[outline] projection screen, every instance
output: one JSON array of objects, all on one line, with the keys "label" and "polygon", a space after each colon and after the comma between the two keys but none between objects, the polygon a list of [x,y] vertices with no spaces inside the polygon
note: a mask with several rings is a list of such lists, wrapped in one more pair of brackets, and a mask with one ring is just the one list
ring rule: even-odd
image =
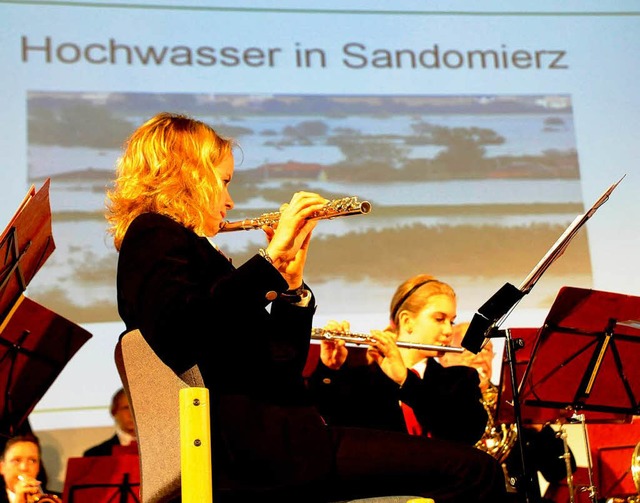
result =
[{"label": "projection screen", "polygon": [[[110,425],[104,409],[119,382],[113,361],[113,346],[123,328],[115,306],[116,253],[105,231],[104,198],[123,142],[136,126],[159,111],[182,112],[204,120],[237,141],[236,177],[230,188],[237,207],[229,215],[233,221],[274,211],[297,190],[314,190],[331,199],[352,196],[371,202],[372,212],[318,223],[305,278],[317,297],[317,327],[331,319],[348,320],[359,333],[387,326],[389,301],[397,285],[415,273],[431,273],[452,285],[458,294],[458,320],[466,320],[506,282],[518,286],[575,218],[591,206],[611,183],[624,180],[506,319],[503,327],[539,327],[562,285],[640,295],[638,178],[640,103],[636,85],[640,80],[640,9],[631,1],[531,2],[482,2],[481,10],[470,10],[467,2],[317,2],[310,8],[295,2],[154,2],[10,2],[0,1],[3,133],[0,137],[0,218],[7,223],[31,184],[38,188],[50,178],[55,251],[29,286],[26,295],[93,333],[40,401],[29,419],[36,430]],[[242,231],[217,235],[214,242],[239,265],[266,243],[262,231]]]}]

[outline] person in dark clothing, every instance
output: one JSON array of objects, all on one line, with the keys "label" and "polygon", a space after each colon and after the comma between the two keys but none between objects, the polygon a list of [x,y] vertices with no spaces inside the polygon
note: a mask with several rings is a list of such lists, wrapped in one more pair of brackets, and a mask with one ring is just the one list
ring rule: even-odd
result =
[{"label": "person in dark clothing", "polygon": [[113,436],[98,444],[91,447],[84,451],[83,456],[109,456],[113,454],[114,447],[119,446],[132,446],[131,452],[137,452],[135,424],[126,393],[123,388],[120,388],[113,394],[110,405],[110,413],[114,421],[116,430]]},{"label": "person in dark clothing", "polygon": [[397,432],[327,426],[312,402],[303,379],[316,303],[312,289],[302,280],[316,215],[330,202],[316,193],[298,191],[280,208],[279,219],[273,227],[263,226],[267,245],[237,268],[211,243],[234,204],[228,190],[234,174],[233,141],[221,137],[205,123],[183,115],[160,113],[139,127],[128,140],[117,167],[115,185],[108,193],[106,217],[119,254],[117,274],[118,310],[127,330],[138,329],[160,359],[179,374],[197,364],[211,393],[211,415],[214,500],[222,503],[267,500],[286,502],[325,502],[372,496],[403,494],[433,497],[439,503],[501,503],[505,497],[501,468],[491,457],[471,447]]},{"label": "person in dark clothing", "polygon": [[[413,343],[431,346],[450,346],[453,327],[456,316],[456,294],[451,286],[428,274],[419,274],[405,281],[396,289],[390,304],[390,326],[384,331],[372,330],[370,336],[373,343],[367,351],[367,358],[363,359],[358,351],[348,350],[344,339],[334,338],[321,340],[320,361],[308,380],[308,384],[323,417],[332,425],[368,427],[399,431],[412,430],[406,416],[412,412],[420,427],[412,431],[421,435],[472,445],[482,437],[488,417],[482,402],[478,373],[467,366],[455,366],[445,367],[439,363],[438,356],[444,356],[442,351],[397,346],[401,343]],[[325,328],[333,333],[349,333],[349,322],[331,321]]]},{"label": "person in dark clothing", "polygon": [[[567,447],[567,453],[565,453],[565,446],[562,437],[554,430],[550,424],[542,425],[528,425],[522,427],[522,439],[524,449],[527,471],[532,474],[540,473],[549,485],[543,496],[541,490],[537,476],[533,478],[530,489],[534,496],[541,495],[540,503],[553,503],[553,499],[545,497],[547,493],[553,494],[559,485],[565,482],[570,474],[576,473],[577,467],[576,461],[572,451]],[[517,481],[523,478],[523,470],[518,449],[513,449],[505,461],[506,472]],[[517,502],[521,501],[524,495],[524,487],[514,487],[516,495],[511,501]]]}]

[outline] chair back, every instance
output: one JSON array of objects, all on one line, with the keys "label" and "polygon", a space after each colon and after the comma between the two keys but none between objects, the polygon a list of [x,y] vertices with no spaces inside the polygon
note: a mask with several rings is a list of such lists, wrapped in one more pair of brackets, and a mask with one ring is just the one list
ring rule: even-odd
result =
[{"label": "chair back", "polygon": [[161,503],[181,496],[181,447],[180,424],[180,390],[189,387],[205,387],[199,368],[195,366],[179,376],[159,358],[146,341],[139,330],[135,329],[123,334],[116,345],[115,352],[115,363],[128,399],[135,422],[139,454],[140,478],[140,503]]},{"label": "chair back", "polygon": [[[181,390],[188,388],[204,388],[204,383],[199,368],[195,366],[179,376],[163,362],[150,347],[138,329],[123,333],[115,347],[115,362],[135,420],[139,454],[140,478],[140,503],[162,503],[175,500],[179,501],[183,494],[181,490],[181,429],[180,419],[181,407],[185,402],[181,400]],[[431,499],[412,496],[388,496],[352,500],[347,503],[434,503]]]}]

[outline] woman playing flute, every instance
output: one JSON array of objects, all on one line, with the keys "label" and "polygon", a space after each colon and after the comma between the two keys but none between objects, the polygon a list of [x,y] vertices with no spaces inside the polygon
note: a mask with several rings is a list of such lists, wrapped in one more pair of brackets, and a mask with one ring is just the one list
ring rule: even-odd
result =
[{"label": "woman playing flute", "polygon": [[[363,362],[357,349],[354,355],[341,340],[321,340],[320,362],[309,379],[308,384],[323,415],[329,424],[347,426],[360,426],[415,433],[434,438],[445,439],[472,445],[483,436],[488,417],[482,402],[478,373],[466,366],[444,367],[438,360],[445,352],[399,347],[398,343],[415,343],[433,346],[449,346],[452,342],[453,327],[457,313],[456,295],[452,287],[428,274],[420,274],[403,282],[394,293],[390,305],[389,326],[384,330],[371,330],[371,342]],[[331,321],[325,328],[335,331],[349,332],[349,322]]]},{"label": "woman playing flute", "polygon": [[160,113],[141,126],[130,137],[119,163],[114,188],[110,192],[107,216],[119,255],[117,275],[118,308],[127,330],[138,329],[158,356],[178,374],[197,364],[211,395],[211,423],[214,502],[225,503],[264,501],[320,503],[372,496],[404,494],[433,497],[439,503],[500,503],[506,495],[500,466],[489,456],[470,447],[381,430],[334,427],[326,424],[311,400],[302,375],[308,352],[316,298],[302,277],[316,220],[310,218],[328,202],[316,193],[298,192],[282,208],[276,227],[265,227],[266,247],[237,268],[210,243],[234,205],[230,192],[234,171],[233,141],[221,137],[206,123],[181,115]]}]

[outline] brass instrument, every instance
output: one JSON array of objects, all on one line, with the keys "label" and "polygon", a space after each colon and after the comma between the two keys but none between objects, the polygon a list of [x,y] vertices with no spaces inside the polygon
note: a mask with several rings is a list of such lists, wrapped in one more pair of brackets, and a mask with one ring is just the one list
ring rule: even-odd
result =
[{"label": "brass instrument", "polygon": [[[330,330],[321,328],[313,328],[311,335],[311,339],[320,340],[342,340],[348,343],[358,345],[365,344],[374,345],[375,341],[369,334],[363,334]],[[450,352],[461,353],[465,349],[461,347],[444,346],[406,342],[397,340],[396,345],[401,348],[427,350],[441,352]]]},{"label": "brass instrument", "polygon": [[476,442],[475,447],[488,453],[501,463],[504,463],[516,442],[517,438],[517,426],[514,424],[502,424],[496,425],[495,420],[497,409],[498,391],[498,387],[489,381],[488,386],[482,393],[482,403],[487,413],[488,419],[483,436]]},{"label": "brass instrument", "polygon": [[22,475],[18,475],[18,480],[26,483],[30,487],[38,487],[39,491],[37,494],[27,494],[26,497],[27,503],[60,503],[62,502],[61,498],[54,494],[49,494],[42,492],[42,488],[39,486],[39,482],[26,477]]},{"label": "brass instrument", "polygon": [[575,503],[575,487],[574,480],[571,463],[571,454],[567,439],[567,433],[565,428],[561,424],[558,433],[555,435],[563,440],[563,449],[564,449],[562,458],[564,459],[565,463],[565,467],[567,475],[566,479],[567,481],[567,486],[569,493],[569,498],[570,503]]},{"label": "brass instrument", "polygon": [[631,466],[632,477],[637,491],[640,497],[640,441],[636,446],[632,455]]},{"label": "brass instrument", "polygon": [[57,495],[51,494],[42,493],[40,494],[33,495],[28,499],[28,503],[61,503],[62,501]]},{"label": "brass instrument", "polygon": [[636,490],[638,494],[633,496],[629,496],[625,498],[614,497],[606,499],[606,503],[640,503],[640,442],[635,447],[631,460],[631,473]]},{"label": "brass instrument", "polygon": [[[445,355],[442,362],[445,366],[458,365],[468,366],[477,370],[480,378],[481,398],[481,403],[487,414],[487,421],[483,435],[476,443],[475,447],[488,453],[502,464],[506,479],[510,480],[506,470],[505,462],[517,440],[517,426],[513,424],[496,424],[497,407],[499,395],[499,387],[490,381],[493,356],[493,345],[489,341],[477,354],[467,350],[458,355]],[[466,327],[464,323],[455,326],[461,330],[459,339],[462,340]],[[459,340],[454,335],[453,340]],[[487,360],[490,365],[487,367]]]},{"label": "brass instrument", "polygon": [[[359,214],[368,214],[371,210],[371,203],[367,201],[360,201],[357,197],[353,196],[332,200],[312,215],[311,219],[332,219],[336,217]],[[263,214],[255,218],[250,218],[239,221],[226,221],[222,223],[219,232],[228,232],[240,230],[248,230],[259,229],[265,226],[273,227],[279,220],[281,212],[277,211]]]}]

